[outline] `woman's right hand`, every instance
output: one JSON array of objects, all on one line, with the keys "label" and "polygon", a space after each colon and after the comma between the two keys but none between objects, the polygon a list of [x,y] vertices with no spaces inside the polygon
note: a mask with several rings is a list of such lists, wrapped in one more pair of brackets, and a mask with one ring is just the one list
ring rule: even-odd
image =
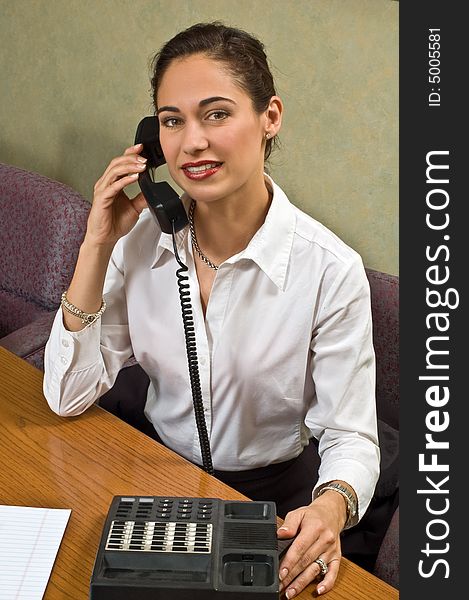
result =
[{"label": "woman's right hand", "polygon": [[113,247],[120,238],[129,233],[137,222],[140,214],[147,204],[142,193],[131,199],[124,193],[124,188],[137,180],[138,176],[146,167],[146,159],[140,156],[143,147],[141,143],[126,149],[123,155],[115,158],[111,161],[104,173],[94,186],[94,197],[88,220],[86,235],[86,242],[93,245]]}]

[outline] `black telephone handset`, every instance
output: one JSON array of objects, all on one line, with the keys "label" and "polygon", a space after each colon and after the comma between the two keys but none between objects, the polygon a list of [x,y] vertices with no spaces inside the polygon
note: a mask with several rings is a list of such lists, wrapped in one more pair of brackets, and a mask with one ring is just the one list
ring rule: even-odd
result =
[{"label": "black telephone handset", "polygon": [[159,140],[159,121],[157,116],[149,116],[143,118],[138,125],[135,138],[135,144],[142,143],[143,147],[141,155],[147,159],[147,167],[144,172],[139,174],[139,185],[150,209],[158,221],[163,232],[171,234],[180,230],[188,224],[187,214],[178,194],[166,181],[158,182],[152,180],[152,171],[166,162]]},{"label": "black telephone handset", "polygon": [[176,191],[165,181],[156,183],[151,176],[152,171],[166,162],[159,140],[159,122],[156,116],[142,118],[137,128],[134,144],[143,143],[143,149],[141,155],[147,158],[147,166],[144,172],[139,175],[139,185],[150,209],[160,225],[163,232],[172,235],[173,245],[175,257],[180,267],[176,272],[178,282],[191,387],[195,418],[199,437],[203,467],[210,474],[214,474],[210,447],[210,443],[205,420],[203,400],[199,375],[194,323],[190,295],[190,286],[188,282],[188,268],[179,257],[175,234],[188,224],[188,217],[184,207]]}]

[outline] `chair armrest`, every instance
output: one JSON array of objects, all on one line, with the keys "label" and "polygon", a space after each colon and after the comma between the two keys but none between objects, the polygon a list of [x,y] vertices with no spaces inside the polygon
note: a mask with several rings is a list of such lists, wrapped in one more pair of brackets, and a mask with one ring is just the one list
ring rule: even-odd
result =
[{"label": "chair armrest", "polygon": [[31,363],[38,368],[43,370],[43,357],[45,345],[49,337],[51,328],[57,311],[52,311],[42,315],[30,323],[12,332],[6,336],[0,339],[0,345],[17,355]]}]

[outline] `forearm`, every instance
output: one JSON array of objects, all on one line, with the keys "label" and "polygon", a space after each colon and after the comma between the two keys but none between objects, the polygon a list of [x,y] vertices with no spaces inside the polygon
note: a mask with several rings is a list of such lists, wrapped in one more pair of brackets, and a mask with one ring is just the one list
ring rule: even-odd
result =
[{"label": "forearm", "polygon": [[[112,256],[106,271],[104,289],[108,306],[101,318],[79,331],[69,331],[64,322],[62,309],[58,311],[46,346],[44,360],[45,371],[44,376],[44,393],[52,410],[63,416],[68,416],[80,414],[107,390],[111,388],[122,366],[132,353],[127,317],[127,310],[122,269],[122,256],[117,252]],[[99,287],[98,297],[100,302],[103,287]],[[80,258],[85,258],[86,245]],[[91,305],[87,310],[95,310]],[[94,278],[90,284],[94,285]]]},{"label": "forearm", "polygon": [[50,332],[44,354],[44,370],[43,391],[49,405],[53,411],[62,416],[73,416],[81,413],[94,402],[107,378],[100,350],[100,337],[101,323],[97,322],[89,326],[86,330],[78,332],[68,332],[63,323],[62,311],[58,311]]},{"label": "forearm", "polygon": [[[104,283],[107,270],[113,247],[112,245],[97,245],[90,243],[86,237],[80,248],[77,262],[72,280],[66,294],[68,301],[86,313],[95,313],[100,309],[102,301]],[[81,319],[62,308],[64,326],[70,331],[79,331],[85,327],[87,323],[82,323]]]},{"label": "forearm", "polygon": [[[357,512],[352,524],[356,524],[365,513],[373,495],[379,473],[379,449],[376,443],[369,439],[352,432],[342,432],[334,434],[327,430],[319,443],[319,453],[321,457],[321,464],[319,470],[319,477],[314,489],[313,497],[316,498],[324,486],[332,482],[339,482],[343,481],[345,486],[352,492],[357,501]],[[335,494],[339,496],[338,492],[330,492]]]}]

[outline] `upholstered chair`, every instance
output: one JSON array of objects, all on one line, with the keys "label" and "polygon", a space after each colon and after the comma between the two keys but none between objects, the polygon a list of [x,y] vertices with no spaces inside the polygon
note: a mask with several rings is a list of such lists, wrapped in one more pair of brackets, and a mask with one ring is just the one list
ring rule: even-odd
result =
[{"label": "upholstered chair", "polygon": [[395,429],[399,430],[399,277],[397,276],[371,269],[366,269],[371,289],[373,325],[373,338],[376,357],[376,392],[378,416]]},{"label": "upholstered chair", "polygon": [[381,545],[375,565],[374,574],[378,577],[399,590],[399,506],[395,511],[390,524]]},{"label": "upholstered chair", "polygon": [[0,163],[0,344],[42,370],[44,347],[49,335],[53,319],[60,302],[62,292],[67,289],[72,276],[80,245],[84,236],[90,205],[81,195],[70,187],[42,175],[7,164]]},{"label": "upholstered chair", "polygon": [[[372,303],[374,345],[376,356],[376,393],[378,418],[382,421],[380,429],[382,449],[387,456],[395,457],[397,451],[397,457],[390,469],[391,473],[387,483],[388,487],[395,483],[394,479],[398,477],[398,445],[399,413],[399,277],[367,268],[367,273],[370,284]],[[373,570],[374,574],[394,587],[399,589],[399,505],[395,510],[381,544]]]}]

